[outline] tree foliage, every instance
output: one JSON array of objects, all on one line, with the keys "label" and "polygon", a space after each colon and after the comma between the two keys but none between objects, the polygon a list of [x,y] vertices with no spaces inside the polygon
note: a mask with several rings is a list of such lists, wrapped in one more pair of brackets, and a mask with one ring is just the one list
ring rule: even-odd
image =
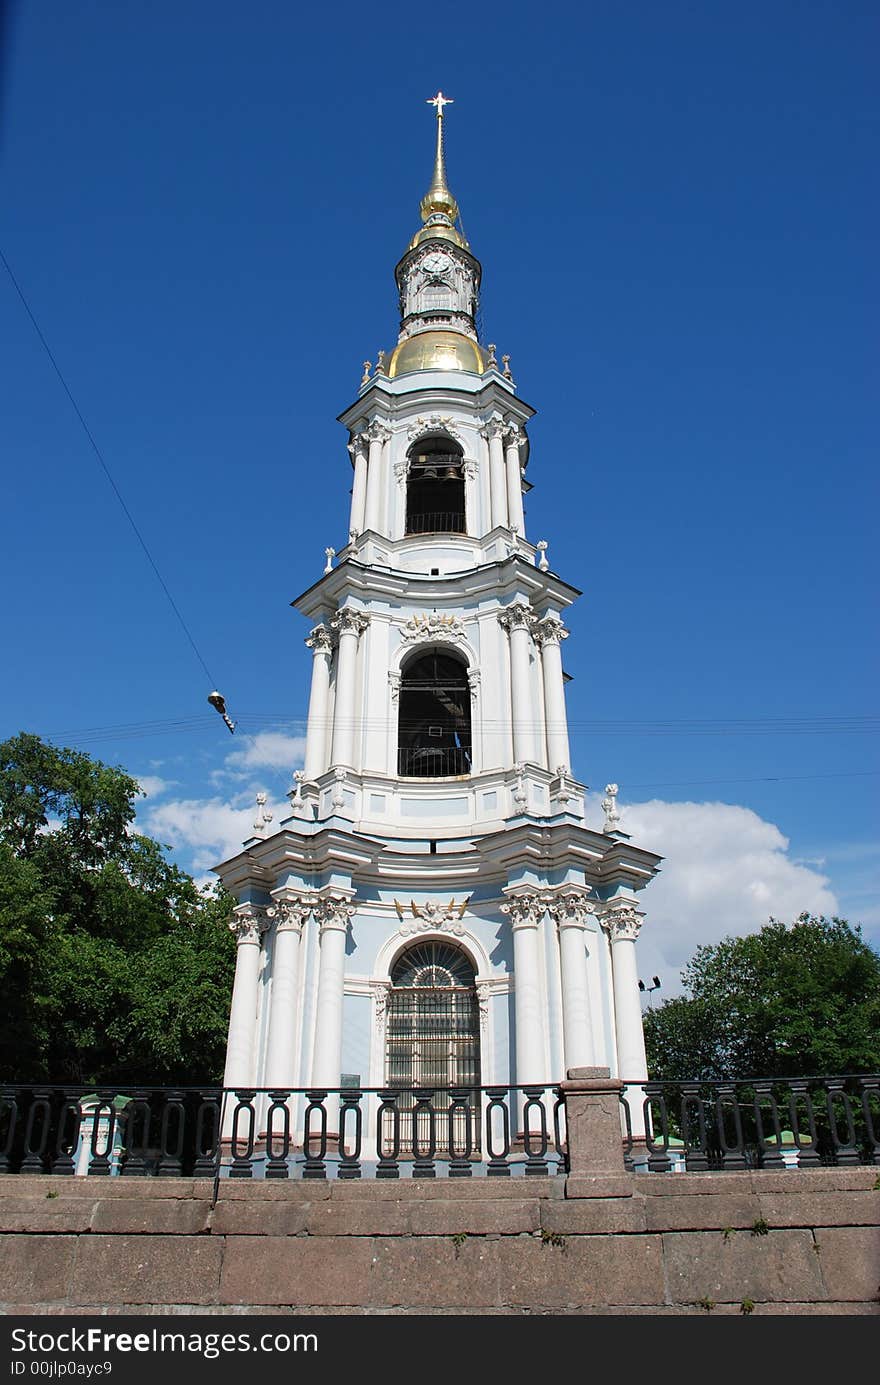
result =
[{"label": "tree foliage", "polygon": [[218,887],[207,894],[167,859],[163,846],[133,829],[139,785],[130,775],[81,753],[49,745],[24,732],[0,745],[0,976],[4,1005],[0,1020],[0,1073],[6,1081],[201,1083],[220,1079],[234,965],[234,942],[225,924],[232,902]]},{"label": "tree foliage", "polygon": [[880,1071],[880,956],[845,919],[802,915],[791,925],[773,919],[757,933],[699,948],[681,975],[686,994],[667,1001],[644,1018],[650,1075],[658,1079],[780,1077]]}]

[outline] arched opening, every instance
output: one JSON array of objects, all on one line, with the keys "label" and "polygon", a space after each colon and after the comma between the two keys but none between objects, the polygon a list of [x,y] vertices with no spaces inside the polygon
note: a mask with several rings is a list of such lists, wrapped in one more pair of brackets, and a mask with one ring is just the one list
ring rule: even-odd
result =
[{"label": "arched opening", "polygon": [[399,695],[398,748],[398,774],[413,777],[451,777],[469,774],[471,769],[471,713],[470,690],[465,662],[455,653],[434,649],[410,660],[402,670]]},{"label": "arched opening", "polygon": [[431,940],[416,943],[404,951],[392,969],[387,1009],[386,1086],[408,1089],[399,1097],[401,1150],[412,1149],[414,1136],[423,1148],[429,1141],[431,1117],[421,1109],[415,1118],[412,1088],[432,1089],[433,1132],[438,1152],[468,1152],[479,1148],[480,1129],[478,1091],[481,1079],[479,1010],[474,967],[463,949],[447,941]]},{"label": "arched opening", "polygon": [[465,534],[465,492],[462,448],[445,434],[434,434],[419,439],[409,450],[406,515],[406,535],[444,532]]}]

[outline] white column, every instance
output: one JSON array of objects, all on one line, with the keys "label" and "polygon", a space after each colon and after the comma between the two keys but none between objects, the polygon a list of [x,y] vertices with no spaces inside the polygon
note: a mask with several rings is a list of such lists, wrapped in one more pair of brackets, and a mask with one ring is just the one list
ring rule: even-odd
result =
[{"label": "white column", "polygon": [[353,460],[354,471],[350,525],[350,531],[359,536],[365,526],[365,516],[367,481],[367,452],[368,440],[365,434],[359,433],[353,436],[348,448]]},{"label": "white column", "polygon": [[481,431],[481,435],[488,440],[489,456],[491,517],[491,528],[508,526],[507,491],[503,451],[503,438],[504,424],[500,415],[494,415]]},{"label": "white column", "polygon": [[538,927],[542,911],[536,895],[513,895],[500,909],[510,917],[514,947],[514,981],[516,1060],[516,1085],[543,1085],[550,1077],[544,1072],[543,1011],[541,999]]},{"label": "white column", "polygon": [[531,685],[530,661],[531,629],[534,619],[531,609],[526,602],[517,602],[499,612],[499,621],[509,633],[511,662],[511,701],[514,760],[518,763],[535,763],[537,759],[535,748],[535,721]]},{"label": "white column", "polygon": [[515,529],[520,537],[525,538],[525,527],[523,503],[522,478],[520,463],[520,445],[523,435],[517,425],[511,424],[505,429],[506,455],[506,477],[508,518],[509,526]]},{"label": "white column", "polygon": [[255,1086],[255,1039],[261,947],[261,936],[267,927],[269,921],[265,910],[250,904],[236,906],[229,925],[236,937],[237,951],[229,1025],[223,1087],[235,1089],[249,1088]]},{"label": "white column", "polygon": [[306,897],[282,900],[267,912],[274,918],[276,930],[272,958],[271,1004],[269,1020],[264,1086],[277,1089],[291,1089],[297,1086],[294,1064],[298,1021],[298,988],[301,938],[303,926],[312,908],[312,902]]},{"label": "white column", "polygon": [[319,964],[312,1085],[317,1088],[339,1088],[341,1075],[343,1001],[346,935],[348,922],[355,912],[347,898],[332,896],[318,901],[314,910],[319,929]]},{"label": "white column", "polygon": [[365,513],[365,528],[378,533],[380,528],[382,508],[382,456],[384,445],[391,435],[388,429],[377,419],[370,424],[366,435],[369,441],[369,456],[367,472]]},{"label": "white column", "polygon": [[332,766],[353,767],[356,695],[357,650],[360,633],[366,628],[369,618],[364,614],[350,607],[343,607],[338,612],[332,623],[338,635],[338,645],[332,749]]},{"label": "white column", "polygon": [[585,940],[586,921],[596,908],[577,891],[569,891],[553,898],[548,907],[557,924],[559,940],[562,995],[565,1068],[596,1065],[593,1046]]},{"label": "white column", "polygon": [[644,1136],[645,1130],[643,1111],[644,1091],[638,1084],[648,1079],[635,948],[635,943],[641,928],[641,916],[629,900],[606,906],[601,921],[611,941],[612,975],[615,1011],[615,1028],[618,1068],[618,1076],[628,1084],[625,1094],[629,1105],[632,1134],[636,1137]]},{"label": "white column", "polygon": [[568,638],[569,633],[563,626],[560,617],[554,613],[549,613],[537,624],[536,631],[541,648],[548,761],[548,769],[555,774],[563,767],[567,773],[570,767],[570,755],[561,649],[561,641]]},{"label": "white column", "polygon": [[330,665],[332,654],[332,631],[322,623],[315,627],[304,642],[313,652],[312,678],[309,703],[304,764],[304,772],[306,781],[313,781],[327,769],[327,747],[329,735],[329,709]]}]

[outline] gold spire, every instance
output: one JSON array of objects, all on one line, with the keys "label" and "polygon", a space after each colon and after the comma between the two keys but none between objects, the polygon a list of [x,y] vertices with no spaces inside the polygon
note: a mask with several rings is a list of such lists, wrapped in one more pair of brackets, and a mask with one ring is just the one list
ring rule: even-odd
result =
[{"label": "gold spire", "polygon": [[437,118],[437,139],[435,163],[432,182],[420,205],[422,220],[426,223],[433,215],[442,214],[453,224],[459,215],[458,205],[447,185],[444,157],[443,132],[443,109],[445,105],[452,104],[452,99],[445,97],[441,90],[436,96],[428,99],[426,103],[435,106]]}]

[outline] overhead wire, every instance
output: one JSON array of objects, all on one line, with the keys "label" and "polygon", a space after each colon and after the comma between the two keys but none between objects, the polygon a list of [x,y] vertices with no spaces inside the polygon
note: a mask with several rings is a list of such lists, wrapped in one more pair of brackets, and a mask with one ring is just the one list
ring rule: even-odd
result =
[{"label": "overhead wire", "polygon": [[131,512],[84,417],[20,285],[1,247],[0,258],[52,366],[62,386],[100,465],[184,633],[196,657],[212,686],[215,682],[203,656]]}]

